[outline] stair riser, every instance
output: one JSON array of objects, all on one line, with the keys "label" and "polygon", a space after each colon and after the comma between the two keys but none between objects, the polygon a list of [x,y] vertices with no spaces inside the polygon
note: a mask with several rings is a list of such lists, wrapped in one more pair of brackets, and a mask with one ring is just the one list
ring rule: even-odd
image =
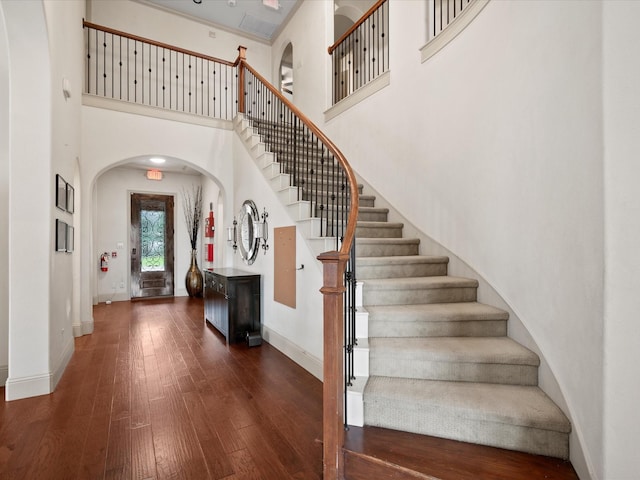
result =
[{"label": "stair riser", "polygon": [[[364,425],[374,426],[480,444],[530,453],[566,459],[569,454],[569,437],[566,433],[496,422],[465,419],[458,415],[435,408],[430,408],[427,402],[416,404],[405,404],[396,400],[388,401],[365,397],[364,412]],[[384,420],[390,418],[394,421]]]},{"label": "stair riser", "polygon": [[368,289],[365,283],[363,295],[363,303],[365,307],[368,305],[397,305],[418,304],[441,303],[466,302],[476,301],[476,288],[472,287],[454,287],[450,288],[420,289],[413,290],[409,289],[401,290],[374,290]]},{"label": "stair riser", "polygon": [[298,192],[296,188],[291,187],[287,187],[277,191],[279,199],[284,205],[288,205],[294,203],[298,201]]},{"label": "stair riser", "polygon": [[387,222],[388,216],[388,212],[374,212],[358,211],[358,220],[364,221]]},{"label": "stair riser", "polygon": [[290,187],[290,178],[288,175],[280,174],[275,176],[270,179],[271,187],[272,185],[273,190],[278,191]]},{"label": "stair riser", "polygon": [[256,158],[256,162],[259,167],[261,168],[265,168],[271,164],[275,164],[279,166],[280,164],[276,162],[275,157],[272,153],[268,152],[266,152],[260,156]]},{"label": "stair riser", "polygon": [[303,236],[308,238],[311,237],[327,236],[326,228],[323,227],[321,220],[313,218],[302,220],[297,222],[297,226],[298,230]]},{"label": "stair riser", "polygon": [[274,154],[277,161],[288,168],[292,168],[295,163],[300,162],[299,167],[322,168],[328,172],[334,169],[340,169],[337,162],[326,153],[309,151],[308,153],[302,149],[294,153],[293,151],[275,148],[264,143],[266,150]]},{"label": "stair riser", "polygon": [[359,206],[362,207],[374,207],[375,205],[375,197],[365,196],[360,196],[359,201]]},{"label": "stair riser", "polygon": [[415,243],[382,244],[364,244],[360,243],[356,240],[357,245],[356,247],[357,255],[361,257],[397,256],[414,255],[419,255],[419,244]]},{"label": "stair riser", "polygon": [[421,359],[418,351],[412,358],[400,358],[393,352],[381,352],[376,349],[372,348],[370,352],[370,374],[378,376],[434,380],[473,382],[499,384],[533,386],[537,385],[537,367],[526,365],[491,364],[456,362],[440,362]]},{"label": "stair riser", "polygon": [[372,227],[366,226],[357,226],[356,231],[356,237],[365,238],[402,238],[402,227],[392,227],[382,224],[384,225]]},{"label": "stair riser", "polygon": [[296,221],[310,219],[310,206],[309,202],[297,202],[286,207],[291,217]]},{"label": "stair riser", "polygon": [[418,337],[492,337],[505,336],[507,333],[507,322],[503,320],[489,321],[462,321],[426,322],[415,321],[399,322],[391,319],[387,320],[372,320],[369,314],[368,332],[370,337],[401,337],[405,338]]},{"label": "stair riser", "polygon": [[362,280],[370,279],[391,278],[416,277],[425,276],[442,276],[447,275],[447,264],[419,263],[414,264],[390,265],[363,266],[356,265],[357,279]]},{"label": "stair riser", "polygon": [[[334,192],[318,191],[314,191],[310,193],[302,190],[301,194],[301,200],[311,201],[318,205],[324,205],[326,209],[330,209],[335,206],[338,199],[337,198],[331,198],[336,196],[332,193]],[[296,189],[298,187],[292,186]],[[349,203],[347,201],[347,206]]]}]

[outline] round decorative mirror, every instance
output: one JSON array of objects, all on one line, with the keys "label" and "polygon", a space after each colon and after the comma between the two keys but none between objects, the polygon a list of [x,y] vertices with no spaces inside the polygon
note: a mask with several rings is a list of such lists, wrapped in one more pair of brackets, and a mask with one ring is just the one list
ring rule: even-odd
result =
[{"label": "round decorative mirror", "polygon": [[257,231],[259,220],[259,214],[255,203],[251,200],[245,200],[238,215],[238,232],[239,240],[238,245],[242,259],[249,265],[253,264],[257,255],[259,249],[260,237]]}]

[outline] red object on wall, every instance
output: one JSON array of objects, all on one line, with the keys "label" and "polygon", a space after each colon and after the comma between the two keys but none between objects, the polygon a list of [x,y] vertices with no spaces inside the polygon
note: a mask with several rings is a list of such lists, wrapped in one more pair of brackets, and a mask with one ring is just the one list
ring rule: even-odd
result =
[{"label": "red object on wall", "polygon": [[210,211],[207,219],[205,219],[205,237],[213,237],[214,235],[215,228],[213,211]]},{"label": "red object on wall", "polygon": [[100,258],[100,265],[101,271],[106,272],[108,271],[108,256],[109,256],[107,252],[106,252],[102,254]]},{"label": "red object on wall", "polygon": [[207,251],[207,261],[212,262],[214,261],[214,245],[211,243],[207,245],[208,250]]}]

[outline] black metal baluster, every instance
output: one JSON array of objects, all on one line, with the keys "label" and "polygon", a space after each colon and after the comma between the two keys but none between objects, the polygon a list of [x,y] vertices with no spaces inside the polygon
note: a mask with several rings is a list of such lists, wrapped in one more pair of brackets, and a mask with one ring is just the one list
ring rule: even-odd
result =
[{"label": "black metal baluster", "polygon": [[165,75],[166,69],[166,50],[163,46],[162,53],[162,92],[163,108],[166,108],[166,73]]},{"label": "black metal baluster", "polygon": [[156,92],[155,106],[158,107],[159,105],[158,97],[159,83],[159,67],[158,58],[159,48],[155,47],[156,58],[155,61],[155,71],[156,69],[155,78],[155,94]]},{"label": "black metal baluster", "polygon": [[91,29],[87,28],[87,56],[86,54],[87,60],[86,64],[87,66],[87,79],[85,91],[89,94],[91,93],[90,82],[90,67],[91,59],[90,34],[90,30]]},{"label": "black metal baluster", "polygon": [[114,44],[115,46],[114,38],[114,34],[111,34],[111,98],[115,98],[114,91],[115,86],[114,83],[115,80],[114,75]]},{"label": "black metal baluster", "polygon": [[144,104],[145,103],[144,98],[145,98],[144,91],[144,83],[145,85],[144,79],[145,75],[144,68],[144,44],[142,44],[141,47],[141,99],[141,103]]},{"label": "black metal baluster", "polygon": [[98,49],[99,41],[99,33],[97,29],[96,32],[96,63],[96,77],[95,82],[96,94],[99,94],[99,53]]}]

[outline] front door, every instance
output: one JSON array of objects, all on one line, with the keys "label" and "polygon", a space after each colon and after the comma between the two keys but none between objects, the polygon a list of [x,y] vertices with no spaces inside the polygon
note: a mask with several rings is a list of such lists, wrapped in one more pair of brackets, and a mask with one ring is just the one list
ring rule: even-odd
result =
[{"label": "front door", "polygon": [[131,193],[131,298],[139,298],[165,296],[174,296],[174,289],[173,207],[174,203],[173,196],[149,194],[141,194]]}]

